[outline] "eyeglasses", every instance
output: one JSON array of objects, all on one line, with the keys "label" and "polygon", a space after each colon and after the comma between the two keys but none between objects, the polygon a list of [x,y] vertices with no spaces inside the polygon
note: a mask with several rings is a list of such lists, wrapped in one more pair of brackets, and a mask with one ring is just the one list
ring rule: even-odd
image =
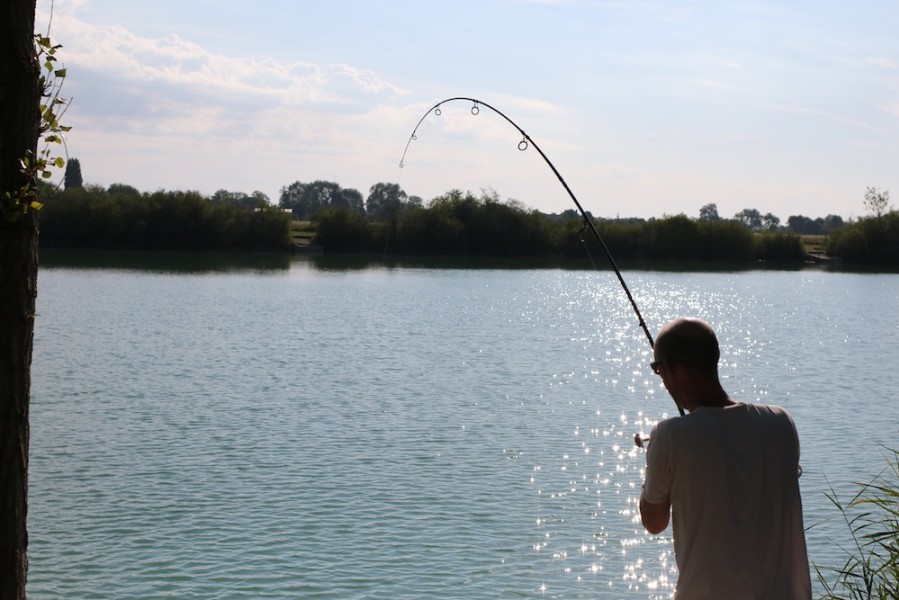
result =
[{"label": "eyeglasses", "polygon": [[653,372],[657,375],[659,375],[663,364],[675,362],[679,362],[679,359],[669,358],[664,358],[650,363],[650,366]]}]

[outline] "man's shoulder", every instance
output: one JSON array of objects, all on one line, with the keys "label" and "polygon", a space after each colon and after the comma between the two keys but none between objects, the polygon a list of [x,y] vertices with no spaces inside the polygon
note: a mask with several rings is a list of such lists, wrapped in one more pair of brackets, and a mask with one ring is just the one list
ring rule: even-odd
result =
[{"label": "man's shoulder", "polygon": [[780,418],[792,421],[792,418],[789,412],[784,408],[778,405],[770,404],[754,404],[746,403],[742,404],[748,412],[761,416],[766,416],[772,418]]},{"label": "man's shoulder", "polygon": [[722,408],[701,407],[684,416],[676,416],[657,422],[656,430],[665,434],[676,434],[680,432],[688,432],[708,427],[715,428],[731,423],[736,424],[741,422],[778,421],[792,424],[793,420],[789,412],[781,406],[770,404],[759,404],[736,402],[735,404]]}]

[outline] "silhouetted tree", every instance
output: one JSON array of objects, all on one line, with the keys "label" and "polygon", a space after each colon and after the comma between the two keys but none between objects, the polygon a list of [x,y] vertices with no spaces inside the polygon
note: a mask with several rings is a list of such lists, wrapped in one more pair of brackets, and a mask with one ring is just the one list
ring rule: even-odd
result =
[{"label": "silhouetted tree", "polygon": [[407,195],[398,184],[392,183],[377,183],[370,188],[370,192],[366,202],[366,212],[370,216],[382,219],[387,218],[395,218],[399,211],[403,206],[407,199]]},{"label": "silhouetted tree", "polygon": [[864,207],[878,219],[890,211],[889,195],[889,191],[881,191],[873,187],[868,187],[865,194]]},{"label": "silhouetted tree", "polygon": [[699,219],[706,221],[716,221],[721,219],[718,212],[717,204],[713,203],[709,203],[701,207],[699,213]]},{"label": "silhouetted tree", "polygon": [[214,203],[226,204],[238,208],[250,209],[263,208],[270,206],[268,198],[263,192],[255,191],[251,196],[243,192],[233,192],[221,189],[214,193],[210,200]]},{"label": "silhouetted tree", "polygon": [[812,235],[820,233],[819,226],[811,218],[801,215],[793,215],[788,218],[787,223],[788,228],[795,233],[800,234]]},{"label": "silhouetted tree", "polygon": [[271,202],[269,196],[263,192],[256,190],[251,194],[250,198],[252,198],[255,206],[261,208],[271,206]]},{"label": "silhouetted tree", "polygon": [[279,203],[279,207],[292,209],[297,219],[310,219],[319,209],[331,206],[348,206],[354,209],[358,209],[357,194],[360,199],[362,195],[354,190],[344,190],[335,182],[319,180],[309,183],[295,182],[286,187],[282,188]]},{"label": "silhouetted tree", "polygon": [[309,198],[305,193],[307,184],[296,181],[286,186],[281,188],[279,203],[279,207],[284,208],[289,208],[293,211],[293,215],[299,219],[308,219],[321,206],[311,206],[309,203]]},{"label": "silhouetted tree", "polygon": [[822,222],[822,232],[827,233],[841,229],[845,227],[845,223],[841,216],[831,214],[826,216],[823,220],[819,218]]},{"label": "silhouetted tree", "polygon": [[752,209],[746,208],[735,214],[734,219],[742,223],[753,230],[759,230],[762,226],[762,217],[760,213],[757,209]]},{"label": "silhouetted tree", "polygon": [[358,190],[351,188],[339,188],[337,192],[331,199],[330,206],[336,207],[343,206],[358,214],[365,215],[365,208],[363,196]]},{"label": "silhouetted tree", "polygon": [[134,187],[130,185],[119,183],[113,183],[107,189],[107,193],[111,196],[139,196],[140,192]]},{"label": "silhouetted tree", "polygon": [[83,181],[80,162],[77,158],[71,158],[67,161],[64,182],[64,187],[68,190],[83,187]]},{"label": "silhouetted tree", "polygon": [[780,219],[776,216],[769,212],[761,217],[761,225],[764,230],[771,231],[776,231],[780,224]]}]

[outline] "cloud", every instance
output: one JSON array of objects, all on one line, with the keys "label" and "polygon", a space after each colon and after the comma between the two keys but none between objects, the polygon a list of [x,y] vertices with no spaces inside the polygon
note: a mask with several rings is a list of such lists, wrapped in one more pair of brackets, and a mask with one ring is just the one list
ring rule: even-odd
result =
[{"label": "cloud", "polygon": [[[805,106],[781,104],[770,104],[766,107],[774,113],[785,113],[810,118],[828,124],[827,131],[832,131],[834,124],[858,132],[865,132],[875,134],[882,137],[889,137],[892,133],[876,122],[872,122],[846,114],[839,114],[831,111]],[[883,108],[888,111],[888,107]]]},{"label": "cloud", "polygon": [[[79,18],[79,11],[88,4],[81,0],[56,7],[52,21],[52,39],[64,45],[59,58],[69,70],[62,96],[73,99],[65,123],[73,127],[67,143],[72,156],[80,159],[90,183],[126,182],[141,189],[197,189],[207,194],[217,189],[261,189],[276,200],[278,187],[297,179],[335,178],[345,185],[362,187],[357,170],[376,180],[378,166],[396,167],[411,114],[398,108],[387,109],[408,93],[371,69],[347,63],[321,64],[303,60],[260,59],[216,53],[174,32],[157,38],[142,36],[120,26],[94,25]],[[49,13],[39,13],[37,23],[49,23]]]},{"label": "cloud", "polygon": [[174,33],[157,38],[140,37],[120,26],[95,26],[78,19],[77,11],[70,9],[54,15],[54,37],[65,41],[62,58],[69,70],[66,92],[74,97],[72,116],[79,128],[94,129],[116,128],[146,133],[197,135],[215,133],[234,136],[277,131],[277,120],[285,119],[285,111],[317,110],[328,114],[363,115],[385,99],[403,96],[406,92],[370,70],[347,64],[317,64],[303,61],[285,62],[272,59],[260,60],[214,53]]},{"label": "cloud", "polygon": [[895,60],[891,58],[887,57],[870,57],[864,60],[867,64],[889,70],[895,70],[899,69],[899,63]]}]

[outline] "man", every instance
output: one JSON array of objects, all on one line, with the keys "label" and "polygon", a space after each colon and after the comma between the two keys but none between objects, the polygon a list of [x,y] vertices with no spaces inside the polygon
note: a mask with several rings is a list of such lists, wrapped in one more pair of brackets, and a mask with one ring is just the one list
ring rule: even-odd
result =
[{"label": "man", "polygon": [[641,520],[649,533],[661,533],[672,522],[675,555],[679,573],[675,597],[679,600],[714,599],[794,600],[811,598],[810,574],[806,549],[799,486],[799,441],[791,416],[780,407],[745,404],[733,401],[720,384],[717,369],[720,352],[716,336],[709,324],[697,319],[679,319],[665,325],[658,334],[651,368],[660,376],[671,397],[690,414],[659,422],[652,432],[646,453],[647,467],[640,502]]}]

